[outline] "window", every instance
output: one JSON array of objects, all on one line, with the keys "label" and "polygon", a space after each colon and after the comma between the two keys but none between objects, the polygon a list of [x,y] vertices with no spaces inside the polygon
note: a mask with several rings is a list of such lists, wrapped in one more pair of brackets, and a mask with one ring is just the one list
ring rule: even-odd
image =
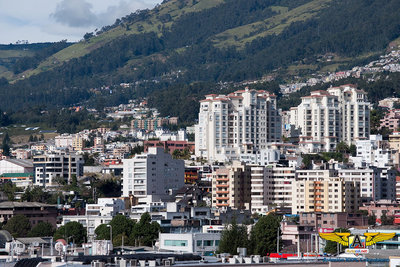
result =
[{"label": "window", "polygon": [[204,246],[213,246],[214,240],[204,240],[203,242]]},{"label": "window", "polygon": [[186,240],[164,240],[164,245],[167,246],[186,246],[188,245],[188,241]]}]

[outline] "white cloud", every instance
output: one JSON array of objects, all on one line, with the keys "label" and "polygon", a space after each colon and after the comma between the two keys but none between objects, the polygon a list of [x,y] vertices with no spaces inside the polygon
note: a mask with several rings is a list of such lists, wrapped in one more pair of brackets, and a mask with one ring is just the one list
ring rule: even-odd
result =
[{"label": "white cloud", "polygon": [[72,27],[81,27],[92,26],[97,25],[97,16],[92,11],[92,4],[89,3],[83,0],[64,0],[58,4],[56,8],[55,12],[50,14],[50,17],[54,18],[58,23]]},{"label": "white cloud", "polygon": [[64,39],[68,39],[68,41],[79,41],[86,32],[91,32],[96,28],[112,24],[118,18],[125,16],[138,9],[151,8],[156,4],[161,2],[161,0],[33,0],[0,0],[0,43],[6,44],[15,42],[18,40],[29,40],[29,42],[52,42]]}]

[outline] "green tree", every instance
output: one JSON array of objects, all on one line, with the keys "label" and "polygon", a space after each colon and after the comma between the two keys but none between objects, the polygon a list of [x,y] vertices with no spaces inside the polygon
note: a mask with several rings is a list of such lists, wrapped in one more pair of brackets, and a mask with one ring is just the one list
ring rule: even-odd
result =
[{"label": "green tree", "polygon": [[130,236],[130,245],[145,246],[152,246],[155,241],[158,237],[160,230],[160,225],[156,222],[151,222],[151,218],[150,214],[147,212],[143,214],[142,215],[140,221],[134,225],[132,232]]},{"label": "green tree", "polygon": [[11,182],[7,182],[0,185],[0,191],[4,192],[6,194],[9,201],[14,201],[15,197],[15,193],[16,193],[18,189],[16,185]]},{"label": "green tree", "polygon": [[375,225],[376,223],[376,219],[377,219],[375,214],[371,214],[373,215],[368,216],[368,225]]},{"label": "green tree", "polygon": [[49,193],[44,191],[42,187],[38,186],[34,186],[32,187],[27,187],[24,192],[21,198],[22,201],[35,202],[46,202],[49,197],[50,197]]},{"label": "green tree", "polygon": [[99,195],[99,196],[104,197],[119,197],[121,194],[121,182],[119,178],[110,178],[112,179],[100,180],[96,181],[94,184],[96,188]]},{"label": "green tree", "polygon": [[[324,252],[332,254],[337,254],[338,252],[338,247],[341,248],[342,246],[343,245],[338,245],[338,243],[331,241],[327,240],[326,243],[324,250]],[[334,230],[334,232],[343,233],[349,233],[351,232],[347,229],[343,228],[338,228]],[[345,248],[343,247],[341,251]]]},{"label": "green tree", "polygon": [[348,145],[344,142],[342,141],[338,143],[336,147],[336,152],[346,154],[350,153],[350,149]]},{"label": "green tree", "polygon": [[[250,250],[251,250],[253,254],[264,255],[268,253],[275,252],[277,251],[277,246],[278,230],[280,236],[281,234],[279,229],[280,227],[281,217],[272,213],[268,215],[261,217],[252,229],[251,234],[250,240],[251,246]],[[282,244],[282,242],[279,243]]]},{"label": "green tree", "polygon": [[35,225],[29,233],[28,236],[31,237],[44,237],[53,236],[54,232],[54,228],[50,223],[46,222],[40,222],[36,225]]},{"label": "green tree", "polygon": [[357,149],[356,145],[352,144],[351,144],[349,148],[350,155],[354,157],[357,155]]},{"label": "green tree", "polygon": [[387,213],[384,211],[381,216],[381,224],[384,225],[393,225],[394,219],[394,217],[392,216],[387,216]]},{"label": "green tree", "polygon": [[[135,226],[135,222],[132,220],[123,215],[117,215],[108,223],[112,226],[113,243],[116,247],[117,245],[118,244],[114,244],[115,237],[123,235],[129,236],[132,232],[132,230]],[[101,224],[95,229],[96,239],[101,240],[109,240],[110,238],[110,228],[106,225],[108,224]],[[124,243],[128,243],[129,239],[127,238],[126,238]]]},{"label": "green tree", "polygon": [[96,239],[99,240],[109,240],[110,238],[110,228],[106,226],[108,225],[106,224],[101,224],[95,229]]},{"label": "green tree", "polygon": [[113,246],[121,246],[122,244],[122,238],[124,242],[124,245],[128,244],[129,240],[129,237],[125,234],[118,234],[117,236],[113,237]]},{"label": "green tree", "polygon": [[6,156],[10,156],[10,138],[8,134],[8,133],[7,131],[3,139],[2,143],[3,155]]},{"label": "green tree", "polygon": [[83,225],[77,222],[69,222],[59,228],[58,228],[54,235],[54,240],[60,239],[64,239],[68,242],[74,242],[74,243],[79,245],[83,243],[85,239],[86,235],[86,230],[83,226]]},{"label": "green tree", "polygon": [[218,250],[219,253],[228,253],[232,255],[238,254],[237,253],[237,248],[240,247],[245,247],[247,248],[249,244],[248,239],[247,229],[245,226],[241,226],[237,225],[236,218],[233,218],[230,225],[227,225],[223,231],[222,231],[219,245]]},{"label": "green tree", "polygon": [[22,237],[26,237],[31,229],[31,225],[29,220],[26,216],[22,215],[15,215],[7,221],[7,222],[3,229],[6,230],[11,233],[11,235],[15,238]]}]

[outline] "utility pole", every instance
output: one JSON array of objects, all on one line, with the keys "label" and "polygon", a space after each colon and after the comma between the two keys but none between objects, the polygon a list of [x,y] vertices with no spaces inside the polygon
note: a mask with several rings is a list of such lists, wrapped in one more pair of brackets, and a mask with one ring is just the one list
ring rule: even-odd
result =
[{"label": "utility pole", "polygon": [[279,233],[280,227],[278,227],[277,230],[277,253],[279,253],[279,240],[280,236]]},{"label": "utility pole", "polygon": [[297,250],[298,258],[300,258],[300,235],[298,234]]}]

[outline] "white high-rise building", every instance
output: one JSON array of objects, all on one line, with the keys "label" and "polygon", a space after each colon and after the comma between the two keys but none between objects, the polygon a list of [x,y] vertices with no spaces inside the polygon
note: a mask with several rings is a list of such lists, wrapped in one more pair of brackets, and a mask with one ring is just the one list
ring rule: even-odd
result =
[{"label": "white high-rise building", "polygon": [[339,110],[340,112],[339,103],[337,97],[331,95],[326,91],[313,91],[310,96],[302,97],[302,103],[297,107],[290,109],[290,123],[296,126],[300,131],[300,144],[309,152],[330,151],[334,150],[340,137],[340,119]]},{"label": "white high-rise building", "polygon": [[302,97],[302,103],[297,107],[291,108],[290,113],[290,124],[295,125],[300,131],[300,146],[308,152],[331,151],[335,150],[337,143],[343,141],[349,145],[354,143],[358,140],[368,139],[370,131],[370,115],[369,110],[370,104],[367,100],[366,93],[352,85],[342,85],[344,86],[330,88],[326,91],[313,91],[310,96]]},{"label": "white high-rise building", "polygon": [[250,90],[246,88],[246,90],[240,90],[228,95],[207,95],[205,100],[200,101],[199,123],[195,127],[195,153],[197,157],[201,157],[213,161],[223,161],[239,160],[240,153],[253,153],[258,150],[267,148],[267,144],[271,142],[278,142],[281,137],[281,122],[280,115],[276,107],[276,96],[262,90],[258,91],[254,90]]},{"label": "white high-rise building", "polygon": [[294,184],[296,177],[296,169],[293,167],[288,167],[275,165],[273,166],[267,166],[267,186],[265,189],[267,192],[268,199],[267,203],[272,206],[283,207],[291,208],[293,204],[292,197],[293,184]]},{"label": "white high-rise building", "polygon": [[148,153],[143,153],[131,159],[123,159],[123,177],[122,196],[128,196],[132,195],[138,199],[139,204],[145,204],[166,199],[175,191],[184,186],[184,161],[182,160],[173,159],[171,155],[167,153],[166,154],[162,148],[150,147],[148,149]]},{"label": "white high-rise building", "polygon": [[340,108],[341,120],[341,132],[340,141],[345,141],[348,145],[353,144],[358,140],[364,140],[369,138],[370,132],[370,104],[367,100],[367,94],[365,91],[357,89],[355,85],[343,85],[339,87],[332,87],[327,90],[330,94],[338,97],[339,104]]}]

